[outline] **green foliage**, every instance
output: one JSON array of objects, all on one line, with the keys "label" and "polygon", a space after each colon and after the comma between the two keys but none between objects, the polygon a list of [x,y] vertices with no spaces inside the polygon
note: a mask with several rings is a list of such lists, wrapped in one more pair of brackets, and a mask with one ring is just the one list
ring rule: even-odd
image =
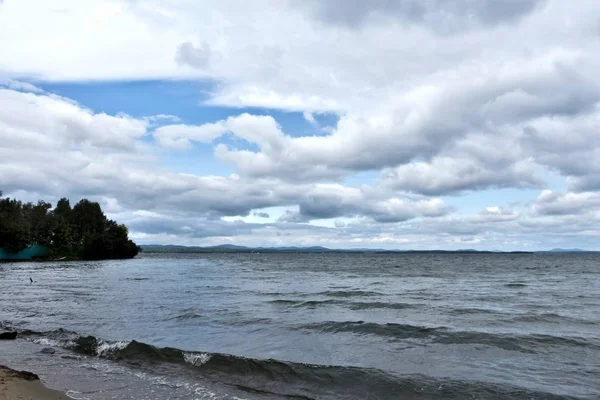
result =
[{"label": "green foliage", "polygon": [[30,243],[29,230],[30,221],[25,218],[23,204],[19,201],[12,199],[0,199],[0,248],[4,248],[11,252],[17,252],[27,247]]},{"label": "green foliage", "polygon": [[58,202],[54,210],[54,216],[59,219],[62,219],[66,221],[70,221],[71,220],[71,216],[72,210],[71,208],[69,199],[65,198],[61,198]]},{"label": "green foliage", "polygon": [[28,203],[24,204],[18,200],[6,198],[0,198],[0,248],[4,248],[11,252],[17,252],[35,244],[43,245],[51,248],[53,255],[92,260],[133,258],[139,253],[139,247],[128,238],[128,231],[126,227],[106,218],[98,203],[83,199],[72,208],[68,199],[62,198],[53,210],[50,203],[40,201],[36,204]]},{"label": "green foliage", "polygon": [[75,243],[82,243],[86,237],[92,237],[101,236],[105,229],[106,223],[106,218],[97,202],[91,202],[87,199],[83,199],[73,207],[71,214],[71,222],[73,239]]},{"label": "green foliage", "polygon": [[37,205],[33,205],[30,203],[23,205],[25,219],[29,222],[29,242],[46,246],[50,246],[52,243],[52,233],[55,227],[55,222],[51,212],[52,205],[43,201],[38,201]]}]

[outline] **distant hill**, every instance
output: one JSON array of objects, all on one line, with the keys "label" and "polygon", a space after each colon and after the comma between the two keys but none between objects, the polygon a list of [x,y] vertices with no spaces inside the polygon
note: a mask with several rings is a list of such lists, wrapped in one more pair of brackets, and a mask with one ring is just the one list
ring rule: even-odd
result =
[{"label": "distant hill", "polygon": [[[480,251],[472,249],[446,250],[396,250],[374,249],[361,248],[357,249],[331,249],[320,246],[301,247],[295,246],[271,247],[256,247],[256,248],[226,244],[206,247],[194,246],[166,245],[142,245],[141,247],[144,253],[399,253],[422,254],[465,254],[472,253],[483,254],[502,253],[495,251]],[[530,252],[507,252],[510,253],[520,253],[527,254]]]},{"label": "distant hill", "polygon": [[319,246],[305,247],[297,247],[293,246],[289,247],[261,247],[253,248],[229,244],[222,244],[224,245],[211,246],[207,247],[193,246],[165,245],[145,245],[141,246],[143,251],[147,253],[246,253],[269,252],[311,252],[318,253],[338,251]]},{"label": "distant hill", "polygon": [[289,251],[316,252],[321,252],[336,251],[331,249],[330,249],[320,246],[300,247],[294,246],[290,246],[286,247],[260,247],[255,249],[264,250]]},{"label": "distant hill", "polygon": [[555,248],[548,251],[549,252],[558,252],[563,253],[582,252],[590,252],[587,250],[585,250],[577,248],[571,248],[567,249],[559,248]]},{"label": "distant hill", "polygon": [[244,246],[240,246],[228,244],[221,244],[223,245],[214,246],[214,248],[222,249],[235,250],[247,250],[248,248]]}]

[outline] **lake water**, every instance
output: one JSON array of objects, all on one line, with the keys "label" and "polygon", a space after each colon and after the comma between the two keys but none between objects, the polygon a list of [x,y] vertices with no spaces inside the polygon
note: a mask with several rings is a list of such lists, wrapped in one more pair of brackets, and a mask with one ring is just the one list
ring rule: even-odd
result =
[{"label": "lake water", "polygon": [[22,338],[14,342],[0,342],[0,364],[38,372],[49,386],[69,391],[77,399],[516,399],[600,398],[600,254],[238,254],[160,255],[146,254],[124,261],[0,264],[0,320],[5,328],[19,329]]}]

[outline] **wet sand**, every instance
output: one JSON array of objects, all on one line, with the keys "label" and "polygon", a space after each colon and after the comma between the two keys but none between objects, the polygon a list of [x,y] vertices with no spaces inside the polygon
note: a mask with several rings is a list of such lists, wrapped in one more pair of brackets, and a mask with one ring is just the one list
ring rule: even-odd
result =
[{"label": "wet sand", "polygon": [[0,366],[0,399],[11,400],[72,400],[67,396],[60,392],[46,388],[40,381],[38,376],[30,372],[13,370],[7,367]]}]

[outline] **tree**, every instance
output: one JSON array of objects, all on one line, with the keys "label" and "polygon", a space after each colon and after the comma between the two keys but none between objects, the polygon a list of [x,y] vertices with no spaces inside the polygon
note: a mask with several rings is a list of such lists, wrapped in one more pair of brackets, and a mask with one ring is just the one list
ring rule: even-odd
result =
[{"label": "tree", "polygon": [[93,233],[89,232],[85,233],[81,247],[81,258],[94,260],[106,258],[113,259],[122,259],[135,257],[139,251],[139,247],[128,238],[128,230],[124,225],[120,225],[112,220],[106,220],[105,224],[105,228],[102,234]]},{"label": "tree", "polygon": [[128,239],[128,230],[126,226],[117,224],[116,221],[108,220],[106,230],[105,228],[103,244],[104,244],[106,253],[111,255],[111,258],[131,258],[138,254],[139,250],[135,243]]},{"label": "tree", "polygon": [[74,242],[73,238],[72,219],[72,210],[69,199],[65,198],[61,198],[53,211],[54,223],[55,224],[52,236],[52,242],[54,251],[59,254],[70,254],[72,251]]},{"label": "tree", "polygon": [[38,244],[48,246],[50,246],[52,242],[52,234],[55,227],[55,221],[50,211],[53,208],[51,204],[41,200],[35,205],[27,204],[27,211],[28,215],[24,216],[29,220],[30,234],[29,242],[33,244]]},{"label": "tree", "polygon": [[91,202],[87,199],[83,199],[73,207],[71,214],[72,220],[71,220],[73,240],[76,245],[83,243],[84,238],[91,236],[101,235],[105,229],[106,219],[98,202]]},{"label": "tree", "polygon": [[61,198],[57,203],[56,207],[53,211],[55,218],[63,220],[70,223],[72,216],[72,211],[69,199],[65,198]]},{"label": "tree", "polygon": [[23,213],[23,206],[21,202],[16,200],[7,198],[8,199],[0,199],[0,248],[4,248],[11,252],[17,252],[26,248],[29,244],[29,221],[26,220]]},{"label": "tree", "polygon": [[17,252],[31,245],[38,244],[50,247],[54,256],[63,256],[76,257],[84,259],[119,259],[135,257],[139,251],[139,247],[129,239],[127,227],[107,218],[98,203],[83,199],[72,208],[68,199],[64,198],[60,199],[53,211],[51,204],[40,200],[37,204],[27,203],[23,204],[16,199],[0,199],[0,247],[12,252]]},{"label": "tree", "polygon": [[73,248],[72,229],[70,224],[64,219],[55,219],[55,225],[54,229],[52,233],[52,247],[55,253],[62,254],[70,254]]}]

